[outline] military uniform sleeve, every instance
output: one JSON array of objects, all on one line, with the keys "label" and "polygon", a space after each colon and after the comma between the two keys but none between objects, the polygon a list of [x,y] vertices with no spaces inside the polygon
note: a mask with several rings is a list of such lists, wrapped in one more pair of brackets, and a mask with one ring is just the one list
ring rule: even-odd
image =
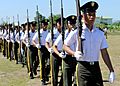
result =
[{"label": "military uniform sleeve", "polygon": [[106,39],[104,35],[103,36],[102,42],[100,48],[101,49],[108,48],[107,40]]},{"label": "military uniform sleeve", "polygon": [[64,40],[64,44],[68,46],[72,45],[75,41],[75,37],[76,39],[75,35],[78,33],[75,31],[71,32],[70,33],[66,39]]},{"label": "military uniform sleeve", "polygon": [[50,43],[51,37],[51,33],[48,33],[48,34],[45,41]]},{"label": "military uniform sleeve", "polygon": [[35,33],[35,34],[32,39],[33,40],[37,43],[38,43],[38,33]]},{"label": "military uniform sleeve", "polygon": [[58,46],[57,45],[62,41],[62,35],[60,34],[56,40],[55,39],[54,45]]}]

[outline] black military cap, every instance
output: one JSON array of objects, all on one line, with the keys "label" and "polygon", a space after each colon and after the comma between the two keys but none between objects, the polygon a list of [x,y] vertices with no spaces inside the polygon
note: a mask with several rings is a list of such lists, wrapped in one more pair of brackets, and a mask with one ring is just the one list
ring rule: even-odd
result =
[{"label": "black military cap", "polygon": [[12,24],[7,24],[11,27],[12,27]]},{"label": "black military cap", "polygon": [[[27,21],[24,25],[26,26],[27,25]],[[28,22],[29,26],[31,22]]]},{"label": "black military cap", "polygon": [[81,7],[80,9],[83,13],[96,12],[97,8],[98,10],[98,6],[97,2],[93,1],[91,1],[86,3],[82,6]]},{"label": "black military cap", "polygon": [[[55,22],[61,24],[61,17],[60,17],[54,21],[57,21]],[[63,18],[63,23],[65,20],[65,18]]]},{"label": "black military cap", "polygon": [[35,21],[33,21],[29,23],[33,26],[36,26],[37,22]]},{"label": "black military cap", "polygon": [[47,19],[45,19],[40,22],[46,25],[48,25],[49,20]]},{"label": "black military cap", "polygon": [[71,15],[66,18],[68,24],[68,22],[71,24],[76,24],[76,19],[78,18],[74,15]]}]

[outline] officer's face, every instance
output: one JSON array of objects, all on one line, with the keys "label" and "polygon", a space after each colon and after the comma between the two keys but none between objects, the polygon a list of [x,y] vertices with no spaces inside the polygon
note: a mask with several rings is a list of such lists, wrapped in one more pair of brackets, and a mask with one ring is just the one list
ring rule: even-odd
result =
[{"label": "officer's face", "polygon": [[96,12],[90,12],[88,13],[84,13],[83,16],[84,22],[89,25],[93,25],[95,21],[96,16]]}]

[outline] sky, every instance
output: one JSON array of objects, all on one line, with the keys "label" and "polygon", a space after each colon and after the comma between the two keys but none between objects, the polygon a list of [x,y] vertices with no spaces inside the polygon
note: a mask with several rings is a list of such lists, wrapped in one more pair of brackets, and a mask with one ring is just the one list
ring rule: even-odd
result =
[{"label": "sky", "polygon": [[[29,19],[30,21],[34,20],[34,18],[36,15],[36,6],[38,5],[39,12],[44,16],[47,18],[50,16],[50,8],[49,1],[51,0],[1,0],[0,3],[0,23],[2,23],[4,21],[13,22],[13,15],[14,17],[14,21],[17,22],[17,15],[19,15],[19,19],[20,23],[21,24],[27,21],[26,16],[27,18],[27,8],[29,12]],[[113,21],[120,20],[120,0],[92,0],[95,1],[99,4],[99,7],[97,11],[97,16],[103,16],[113,18]],[[63,2],[63,8],[64,14],[63,12],[64,17],[66,17],[70,15],[76,15],[76,5],[75,0],[62,0]],[[60,0],[52,0],[52,8],[53,14],[60,14],[61,10],[60,5],[61,7],[60,2]],[[92,1],[90,0],[80,0],[80,4],[81,6],[85,3],[89,1]]]}]

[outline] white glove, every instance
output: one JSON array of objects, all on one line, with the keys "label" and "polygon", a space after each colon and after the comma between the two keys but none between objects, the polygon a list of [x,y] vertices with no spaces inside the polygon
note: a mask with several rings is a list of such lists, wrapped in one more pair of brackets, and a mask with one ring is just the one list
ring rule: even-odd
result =
[{"label": "white glove", "polygon": [[7,42],[10,42],[10,40],[7,40]]},{"label": "white glove", "polygon": [[37,49],[38,48],[41,48],[40,44],[36,44]]},{"label": "white glove", "polygon": [[14,40],[11,40],[12,43],[14,43]]},{"label": "white glove", "polygon": [[110,72],[109,78],[109,82],[112,83],[114,82],[115,78],[115,73],[114,72]]},{"label": "white glove", "polygon": [[27,43],[26,46],[28,48],[31,46]]},{"label": "white glove", "polygon": [[74,53],[74,57],[75,57],[77,61],[80,61],[81,58],[83,58],[82,52],[81,51],[77,51]]},{"label": "white glove", "polygon": [[66,54],[63,52],[62,51],[59,55],[59,57],[64,58],[62,59],[66,58]]},{"label": "white glove", "polygon": [[52,53],[54,52],[52,48],[48,48],[48,50],[51,54]]}]

